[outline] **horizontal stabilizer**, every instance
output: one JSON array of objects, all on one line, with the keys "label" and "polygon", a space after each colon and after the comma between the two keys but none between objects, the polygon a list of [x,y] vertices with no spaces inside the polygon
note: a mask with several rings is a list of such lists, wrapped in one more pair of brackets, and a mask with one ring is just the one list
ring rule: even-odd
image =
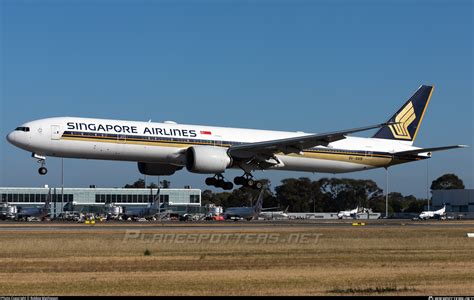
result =
[{"label": "horizontal stabilizer", "polygon": [[439,151],[451,149],[460,148],[464,148],[469,147],[466,145],[454,145],[450,146],[437,147],[429,148],[424,148],[412,150],[397,152],[396,152],[393,154],[400,155],[416,155],[421,153],[425,153]]}]

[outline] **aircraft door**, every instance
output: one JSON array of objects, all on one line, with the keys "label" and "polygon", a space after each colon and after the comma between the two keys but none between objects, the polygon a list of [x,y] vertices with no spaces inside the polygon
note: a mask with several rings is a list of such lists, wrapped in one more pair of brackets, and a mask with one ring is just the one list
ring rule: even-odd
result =
[{"label": "aircraft door", "polygon": [[54,140],[59,140],[61,136],[60,126],[58,125],[51,125],[51,139]]},{"label": "aircraft door", "polygon": [[127,136],[123,134],[119,134],[118,136],[117,134],[117,140],[119,144],[125,144],[127,139],[126,137]]}]

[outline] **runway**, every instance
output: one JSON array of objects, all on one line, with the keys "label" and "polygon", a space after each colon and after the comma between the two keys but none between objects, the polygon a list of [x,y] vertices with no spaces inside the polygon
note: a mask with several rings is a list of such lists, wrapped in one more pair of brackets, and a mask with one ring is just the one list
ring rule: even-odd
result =
[{"label": "runway", "polygon": [[425,221],[415,221],[403,219],[390,219],[388,220],[285,220],[263,221],[224,221],[220,222],[210,221],[201,221],[183,222],[173,221],[131,222],[98,222],[93,225],[81,223],[49,222],[10,222],[8,221],[0,223],[0,231],[72,231],[83,231],[132,230],[148,230],[152,231],[163,230],[195,231],[212,230],[226,230],[233,231],[240,230],[261,229],[304,228],[335,228],[346,227],[383,228],[406,227],[461,227],[472,226],[474,231],[474,220],[459,220],[439,221],[435,220]]}]

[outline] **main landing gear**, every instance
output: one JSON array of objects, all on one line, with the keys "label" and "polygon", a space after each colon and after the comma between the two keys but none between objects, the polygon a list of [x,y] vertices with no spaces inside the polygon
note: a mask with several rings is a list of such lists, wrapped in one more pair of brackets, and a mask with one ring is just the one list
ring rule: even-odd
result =
[{"label": "main landing gear", "polygon": [[[233,178],[236,185],[240,185],[256,189],[262,189],[263,183],[259,181],[255,180],[251,174],[246,172],[243,176]],[[205,183],[208,185],[224,189],[225,190],[230,190],[234,187],[233,183],[225,181],[225,180],[222,174],[217,174],[213,177],[206,178]]]},{"label": "main landing gear", "polygon": [[38,173],[41,175],[46,175],[48,171],[46,167],[45,168],[45,163],[46,157],[44,156],[39,155],[34,153],[32,153],[32,157],[36,158],[41,165],[42,166],[38,169]]},{"label": "main landing gear", "polygon": [[261,189],[263,187],[263,183],[259,181],[254,180],[253,176],[249,173],[245,173],[243,176],[237,177],[234,178],[234,183],[237,185],[241,185],[257,189]]},{"label": "main landing gear", "polygon": [[233,184],[230,182],[225,181],[223,176],[221,175],[223,174],[217,174],[213,177],[206,178],[205,183],[208,185],[220,188],[222,188],[225,190],[230,190],[233,188]]}]

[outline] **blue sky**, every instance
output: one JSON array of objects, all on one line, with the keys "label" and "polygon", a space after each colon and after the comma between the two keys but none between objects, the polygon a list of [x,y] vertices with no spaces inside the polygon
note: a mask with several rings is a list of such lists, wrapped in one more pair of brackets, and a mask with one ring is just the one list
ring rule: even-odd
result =
[{"label": "blue sky", "polygon": [[[1,99],[0,186],[56,186],[60,184],[60,158],[48,158],[49,173],[41,178],[37,173],[38,166],[29,153],[9,145],[4,138],[9,131],[25,121],[53,116],[81,116],[136,120],[172,120],[182,123],[313,132],[322,132],[368,125],[384,121],[422,84],[435,84],[435,91],[415,144],[424,147],[458,144],[473,145],[473,1],[123,1],[19,1],[5,0],[0,2],[1,16]],[[93,184],[102,187],[122,186],[140,177],[135,163],[65,159],[65,185],[78,187]],[[468,187],[473,188],[473,148],[436,153],[429,162],[429,182],[448,171],[458,174]],[[427,163],[423,161],[390,168],[390,189],[421,197],[426,196]],[[205,189],[204,176],[181,171],[168,178],[176,188],[186,185]],[[333,175],[290,172],[257,172],[256,177],[269,177],[275,187],[283,177],[307,176],[314,179]],[[340,174],[335,177],[367,178],[375,180],[382,188],[386,185],[384,169],[356,173]],[[226,173],[230,179],[241,172],[231,171]]]}]

